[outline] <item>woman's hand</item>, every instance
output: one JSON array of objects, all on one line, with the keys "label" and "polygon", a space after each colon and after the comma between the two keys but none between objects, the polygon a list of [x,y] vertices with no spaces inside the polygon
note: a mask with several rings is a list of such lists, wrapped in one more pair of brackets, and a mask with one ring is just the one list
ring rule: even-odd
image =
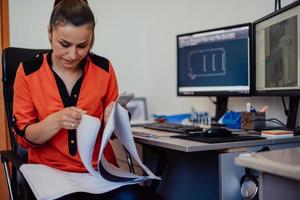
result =
[{"label": "woman's hand", "polygon": [[[104,114],[104,123],[106,124],[111,113],[112,109],[116,102],[114,102],[110,103],[105,109]],[[123,105],[121,103],[121,106],[125,108],[127,111],[127,104]]]},{"label": "woman's hand", "polygon": [[39,122],[29,125],[25,130],[25,135],[26,139],[36,144],[42,144],[46,142],[58,133],[62,128],[74,130],[75,129],[79,126],[82,116],[82,114],[84,114],[87,112],[77,107],[68,107],[50,115],[43,120]]},{"label": "woman's hand", "polygon": [[110,103],[105,109],[104,114],[104,123],[106,124],[111,113],[113,107],[115,103],[116,102],[114,102]]},{"label": "woman's hand", "polygon": [[54,120],[60,129],[63,128],[73,130],[73,129],[77,129],[80,123],[82,116],[82,114],[84,114],[87,112],[77,107],[67,107],[49,116],[49,118],[54,118],[51,120]]}]

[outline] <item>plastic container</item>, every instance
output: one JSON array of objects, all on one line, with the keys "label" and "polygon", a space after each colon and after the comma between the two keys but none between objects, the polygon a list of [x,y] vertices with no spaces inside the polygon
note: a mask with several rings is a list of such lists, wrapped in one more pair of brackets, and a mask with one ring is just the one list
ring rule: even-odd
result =
[{"label": "plastic container", "polygon": [[241,113],[239,112],[226,112],[223,116],[223,124],[227,126],[226,127],[234,129],[240,129],[241,127]]}]

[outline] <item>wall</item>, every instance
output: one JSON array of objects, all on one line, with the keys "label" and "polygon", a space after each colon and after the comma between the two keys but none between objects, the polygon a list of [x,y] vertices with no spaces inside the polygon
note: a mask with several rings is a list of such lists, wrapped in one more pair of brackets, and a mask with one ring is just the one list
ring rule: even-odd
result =
[{"label": "wall", "polygon": [[[96,34],[96,40],[93,51],[111,59],[115,67],[117,74],[121,91],[128,91],[133,92],[138,96],[145,96],[148,101],[150,113],[165,113],[170,114],[190,111],[192,107],[214,114],[214,107],[207,97],[176,97],[176,35],[184,33],[254,21],[263,16],[270,13],[274,10],[274,0],[228,0],[224,1],[216,0],[154,0],[150,1],[132,0],[123,1],[111,0],[88,0],[96,16],[97,21]],[[53,0],[10,0],[10,31],[11,45],[36,48],[48,48],[47,27]],[[282,109],[280,98],[261,97],[243,98],[235,97],[230,99],[229,110],[243,110],[247,101],[251,102],[259,108],[266,104],[270,106],[269,117],[278,116],[280,120],[285,120]],[[281,3],[285,5],[293,1],[287,0]]]}]

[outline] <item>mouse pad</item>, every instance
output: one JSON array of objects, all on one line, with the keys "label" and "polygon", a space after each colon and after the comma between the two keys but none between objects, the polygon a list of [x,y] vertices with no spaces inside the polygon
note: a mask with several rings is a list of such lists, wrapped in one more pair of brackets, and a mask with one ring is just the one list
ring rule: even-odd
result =
[{"label": "mouse pad", "polygon": [[199,142],[210,143],[217,143],[232,142],[243,141],[252,140],[256,140],[265,139],[264,137],[256,136],[250,136],[232,135],[224,137],[208,137],[201,135],[188,135],[186,136],[180,135],[176,136],[170,136],[172,137],[182,139],[195,141]]}]

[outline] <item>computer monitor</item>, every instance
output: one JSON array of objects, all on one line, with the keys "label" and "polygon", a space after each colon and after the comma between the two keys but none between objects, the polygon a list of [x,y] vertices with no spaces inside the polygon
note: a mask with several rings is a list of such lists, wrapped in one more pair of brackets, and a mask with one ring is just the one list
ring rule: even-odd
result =
[{"label": "computer monitor", "polygon": [[255,95],[280,96],[289,96],[289,105],[287,123],[287,128],[295,128],[300,92],[300,22],[300,1],[297,1],[273,13],[255,21],[254,23],[254,34],[255,58]]},{"label": "computer monitor", "polygon": [[217,100],[216,119],[220,118],[226,110],[227,106],[228,96],[241,96],[250,95],[252,91],[251,72],[252,60],[252,23],[247,23],[196,32],[178,35],[177,38],[177,92],[178,96],[217,96]]},{"label": "computer monitor", "polygon": [[255,91],[256,95],[289,96],[300,96],[300,53],[299,49],[300,45],[300,1],[298,1],[283,8],[254,22],[255,54],[255,66],[256,82]]}]

